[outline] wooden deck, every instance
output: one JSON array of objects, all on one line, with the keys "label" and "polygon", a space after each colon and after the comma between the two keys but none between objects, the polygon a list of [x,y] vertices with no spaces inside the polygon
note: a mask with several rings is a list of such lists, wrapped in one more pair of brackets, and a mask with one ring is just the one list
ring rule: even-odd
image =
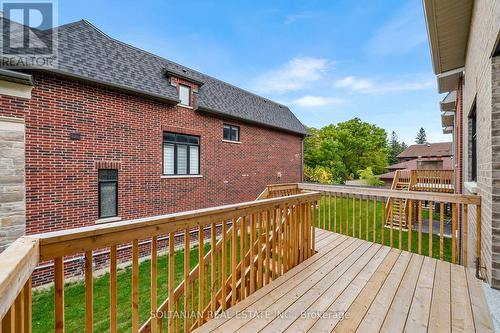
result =
[{"label": "wooden deck", "polygon": [[490,315],[479,283],[471,269],[369,242],[321,230],[316,228],[316,254],[307,260],[199,328],[194,332],[379,332],[493,332]]}]

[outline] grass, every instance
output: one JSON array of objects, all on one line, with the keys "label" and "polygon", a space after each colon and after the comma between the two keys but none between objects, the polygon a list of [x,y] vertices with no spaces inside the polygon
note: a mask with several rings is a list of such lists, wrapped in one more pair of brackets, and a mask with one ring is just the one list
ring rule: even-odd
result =
[{"label": "grass", "polygon": [[[359,197],[355,203],[355,212],[354,225],[352,213],[353,200],[344,198],[343,201],[343,212],[342,216],[343,220],[342,234],[352,236],[354,230],[356,238],[367,239],[373,242],[373,216],[375,204],[371,199],[368,205],[368,238],[366,238],[366,200],[362,200],[361,217],[361,236],[359,230],[360,216]],[[334,209],[335,200],[332,195],[329,208],[329,197],[327,194],[326,201],[326,207],[323,199],[321,199],[320,206],[316,221],[319,228],[334,231],[334,225],[336,220],[337,226],[336,231],[340,233],[340,198],[337,198],[337,208]],[[376,232],[376,238],[375,242],[382,244],[382,229],[384,233],[384,244],[390,246],[391,242],[391,228],[384,227],[385,224],[382,218],[383,202],[377,202],[377,207],[376,211],[377,215],[375,228]],[[444,238],[443,243],[443,260],[451,262],[451,238]],[[440,259],[440,237],[437,235],[432,235],[432,257]],[[429,247],[429,234],[422,232],[421,254],[430,256]],[[411,252],[418,253],[418,231],[413,229],[411,239]],[[399,229],[396,227],[392,229],[393,247],[399,248]],[[408,250],[408,231],[403,230],[401,246],[402,250]],[[423,224],[428,223],[429,210],[422,208],[422,215]],[[433,215],[434,221],[439,220],[439,214],[434,211]],[[346,211],[349,202],[349,219],[346,223]],[[415,226],[418,221],[412,221]]]},{"label": "grass", "polygon": [[[84,330],[85,324],[85,288],[83,282],[73,282],[65,285],[65,327],[67,332],[80,332]],[[131,332],[131,317],[132,271],[131,266],[119,271],[117,275],[117,319],[119,332]],[[33,332],[50,332],[54,330],[54,288],[33,292]],[[109,272],[102,276],[93,279],[93,292],[94,332],[109,332]],[[139,264],[139,312],[140,324],[150,317],[150,277],[151,260],[146,260]],[[158,257],[158,306],[168,297],[168,258],[165,254]],[[176,286],[183,280],[184,250],[175,251],[174,260],[174,273],[175,281],[174,286]],[[192,268],[198,264],[198,245],[190,250],[190,267]],[[210,245],[205,243],[204,254],[210,249]],[[197,285],[195,285],[195,302],[197,301]]]}]

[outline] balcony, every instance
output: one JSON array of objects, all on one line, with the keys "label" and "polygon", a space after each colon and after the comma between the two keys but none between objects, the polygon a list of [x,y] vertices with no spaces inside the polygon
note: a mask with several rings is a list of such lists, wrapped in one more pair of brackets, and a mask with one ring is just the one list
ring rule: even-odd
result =
[{"label": "balcony", "polygon": [[[93,257],[98,250],[109,249],[109,285],[105,292],[109,295],[109,305],[103,310],[109,320],[109,331],[156,332],[308,331],[363,332],[444,331],[493,332],[490,316],[479,282],[481,277],[481,241],[473,242],[475,235],[468,235],[468,214],[480,214],[480,197],[451,194],[312,184],[269,185],[255,201],[136,220],[22,237],[0,255],[0,313],[2,332],[30,332],[32,327],[31,273],[39,262],[53,262],[54,286],[53,312],[55,332],[68,331],[65,313],[65,278],[65,258],[82,253],[85,259],[85,326],[78,331],[96,332],[94,301],[97,290],[93,285]],[[117,250],[130,245],[131,287],[126,306],[131,310],[130,327],[120,327],[117,292]],[[389,200],[406,200],[416,213],[406,214],[407,226],[386,224]],[[139,274],[139,259],[148,256],[150,268],[147,308],[139,307],[139,282],[144,276]],[[159,271],[167,269],[166,290],[160,290],[158,282]],[[195,264],[191,263],[194,243],[205,244],[206,251],[197,251]],[[444,223],[451,223],[454,232],[447,238],[444,233]],[[168,267],[158,266],[159,256],[167,256]],[[174,243],[175,235],[182,235],[182,246]],[[174,256],[179,247],[184,252],[182,257]],[[182,283],[174,283],[177,275],[182,275]],[[481,225],[477,222],[475,233],[480,234]],[[433,232],[434,220],[439,231]],[[159,302],[159,295],[168,295]]]}]

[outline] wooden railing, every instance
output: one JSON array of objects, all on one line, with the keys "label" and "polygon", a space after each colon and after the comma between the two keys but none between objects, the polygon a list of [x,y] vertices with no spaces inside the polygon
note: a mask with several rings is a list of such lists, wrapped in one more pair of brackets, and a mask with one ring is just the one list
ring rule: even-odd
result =
[{"label": "wooden railing", "polygon": [[[467,266],[473,261],[469,248],[469,239],[468,212],[475,209],[476,215],[475,242],[474,250],[477,273],[479,275],[481,252],[481,234],[481,201],[479,196],[409,191],[399,191],[375,188],[366,188],[330,185],[310,184],[302,183],[297,186],[304,191],[316,191],[322,193],[317,221],[317,227],[401,249]],[[403,228],[402,224],[385,226],[387,212],[384,208],[389,200],[408,201],[408,214],[407,229]]]},{"label": "wooden railing", "polygon": [[[55,332],[65,332],[64,308],[65,280],[64,258],[84,252],[85,264],[85,332],[93,332],[93,251],[109,248],[109,320],[110,332],[118,332],[117,309],[117,246],[131,244],[132,287],[130,297],[132,332],[188,332],[201,325],[218,313],[239,302],[312,255],[315,249],[314,238],[315,212],[320,194],[312,192],[278,197],[243,203],[136,220],[112,223],[30,236],[21,238],[0,255],[0,313],[2,332],[31,332],[31,291],[30,276],[39,261],[53,261]],[[150,256],[150,316],[142,324],[139,318],[139,255],[144,256],[145,252]],[[166,247],[168,259],[168,284],[167,298],[158,304],[158,265],[159,237],[168,236]],[[183,280],[180,285],[175,284],[176,267],[174,235],[184,233],[183,252]],[[198,263],[193,269],[190,262],[192,244],[189,233],[197,229]],[[205,254],[205,229],[209,229],[210,235],[207,240],[211,250]],[[150,246],[143,246],[145,240],[150,240]],[[222,231],[217,239],[217,227]]]},{"label": "wooden railing", "polygon": [[454,193],[454,170],[426,170],[420,169],[418,170],[411,170],[411,176],[410,189],[413,191],[439,192],[446,193]]}]

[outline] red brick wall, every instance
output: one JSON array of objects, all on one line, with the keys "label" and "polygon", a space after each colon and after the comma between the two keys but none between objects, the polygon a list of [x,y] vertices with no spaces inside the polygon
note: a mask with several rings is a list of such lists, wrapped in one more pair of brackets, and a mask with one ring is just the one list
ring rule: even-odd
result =
[{"label": "red brick wall", "polygon": [[[163,103],[53,77],[37,75],[31,100],[0,96],[0,116],[24,117],[26,125],[26,176],[27,234],[93,225],[98,218],[97,173],[98,167],[111,165],[119,169],[119,216],[128,219],[245,201],[254,199],[263,189],[266,184],[284,182],[297,182],[301,180],[301,137],[291,134],[234,121],[226,121],[241,127],[241,144],[221,142],[224,120],[204,115],[183,107],[171,107]],[[201,135],[201,178],[171,179],[162,178],[162,133],[164,129],[174,129],[181,132]],[[80,132],[81,140],[69,140],[72,132]],[[283,176],[278,178],[279,171]]]}]

